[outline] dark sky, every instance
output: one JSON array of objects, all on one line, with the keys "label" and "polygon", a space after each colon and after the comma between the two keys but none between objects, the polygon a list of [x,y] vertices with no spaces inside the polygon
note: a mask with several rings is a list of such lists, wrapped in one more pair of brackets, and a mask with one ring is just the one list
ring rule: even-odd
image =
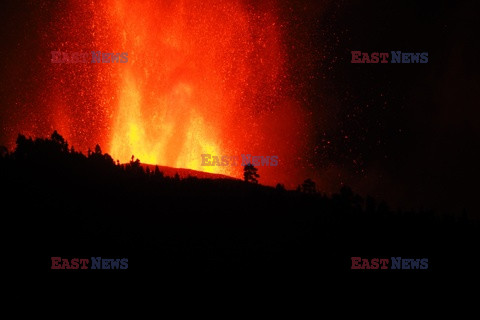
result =
[{"label": "dark sky", "polygon": [[[293,1],[282,1],[279,7],[279,16],[288,23],[285,44],[288,48],[291,61],[290,75],[296,85],[295,90],[314,120],[314,125],[311,129],[315,142],[308,159],[317,172],[314,178],[332,191],[342,184],[351,185],[354,190],[362,194],[370,194],[388,201],[392,206],[407,209],[414,207],[432,208],[441,211],[467,209],[470,215],[480,217],[478,210],[479,116],[477,95],[480,90],[478,75],[479,38],[477,34],[479,5],[477,1]],[[8,125],[15,108],[14,102],[29,104],[27,91],[34,90],[35,82],[29,75],[29,70],[34,69],[41,41],[34,32],[37,25],[47,23],[56,6],[50,4],[43,6],[34,1],[2,1],[0,20],[1,53],[0,122],[2,135],[10,134]],[[389,52],[393,50],[407,52],[429,52],[428,64],[350,64],[352,50],[367,52]]]},{"label": "dark sky", "polygon": [[[478,216],[478,172],[480,125],[477,94],[480,90],[478,72],[479,37],[477,33],[479,5],[477,1],[339,1],[320,4],[308,1],[302,9],[312,13],[296,27],[312,30],[305,43],[316,48],[319,60],[316,64],[315,78],[309,85],[311,108],[318,118],[316,164],[324,168],[325,178],[344,182],[360,192],[372,194],[387,200],[393,205],[408,209],[412,207],[458,212],[466,207],[469,215]],[[352,50],[367,52],[429,52],[428,64],[350,64]]]}]

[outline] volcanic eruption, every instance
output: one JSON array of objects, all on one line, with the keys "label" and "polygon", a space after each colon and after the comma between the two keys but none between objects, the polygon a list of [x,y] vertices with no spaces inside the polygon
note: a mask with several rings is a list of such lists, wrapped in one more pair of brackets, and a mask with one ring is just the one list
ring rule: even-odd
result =
[{"label": "volcanic eruption", "polygon": [[[128,162],[133,155],[144,163],[199,170],[241,177],[241,167],[227,166],[201,166],[201,154],[236,156],[243,154],[279,156],[279,167],[265,167],[260,171],[261,183],[270,184],[281,182],[293,186],[306,177],[300,173],[298,155],[306,152],[309,123],[300,103],[293,93],[289,72],[288,50],[284,35],[287,31],[287,24],[278,13],[277,1],[265,1],[259,4],[247,1],[213,0],[151,1],[133,2],[121,1],[92,2],[74,1],[62,4],[41,1],[41,7],[49,22],[39,22],[39,50],[31,72],[37,87],[28,96],[29,101],[15,103],[30,106],[28,112],[15,114],[10,122],[12,136],[19,132],[34,136],[48,136],[55,128],[78,150],[85,151],[99,143],[103,149],[121,162]],[[50,51],[75,52],[128,52],[128,63],[54,64],[50,62]]]}]

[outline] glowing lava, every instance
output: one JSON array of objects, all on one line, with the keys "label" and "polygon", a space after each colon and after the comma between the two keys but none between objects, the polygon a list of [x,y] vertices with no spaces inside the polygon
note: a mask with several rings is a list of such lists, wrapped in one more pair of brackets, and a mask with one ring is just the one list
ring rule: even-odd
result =
[{"label": "glowing lava", "polygon": [[200,154],[238,154],[243,151],[248,151],[254,142],[244,139],[249,131],[245,126],[254,126],[256,103],[269,103],[263,96],[275,96],[283,66],[284,53],[281,48],[281,34],[272,12],[273,8],[259,13],[240,2],[224,1],[171,1],[173,2],[133,4],[125,2],[114,2],[115,9],[112,19],[121,38],[117,46],[130,53],[129,63],[119,69],[118,104],[112,129],[111,153],[122,161],[127,161],[133,154],[145,162],[236,175],[233,167],[201,167]]},{"label": "glowing lava", "polygon": [[[263,1],[259,4],[238,0],[211,0],[138,1],[114,0],[102,2],[71,2],[61,5],[47,3],[54,14],[43,34],[41,44],[45,59],[41,59],[41,75],[36,78],[42,85],[32,102],[38,105],[34,116],[30,115],[18,122],[18,131],[35,136],[47,136],[56,128],[78,150],[84,151],[98,143],[119,162],[128,162],[133,155],[144,163],[186,168],[241,177],[243,167],[201,167],[201,154],[238,156],[242,154],[279,156],[279,167],[263,167],[259,170],[261,183],[274,184],[281,182],[293,187],[306,177],[298,169],[306,164],[299,162],[299,154],[306,154],[308,122],[299,102],[293,95],[287,67],[288,55],[284,41],[285,23],[278,17],[276,1]],[[128,52],[128,63],[51,64],[49,59],[51,50],[72,52],[77,51]]]}]

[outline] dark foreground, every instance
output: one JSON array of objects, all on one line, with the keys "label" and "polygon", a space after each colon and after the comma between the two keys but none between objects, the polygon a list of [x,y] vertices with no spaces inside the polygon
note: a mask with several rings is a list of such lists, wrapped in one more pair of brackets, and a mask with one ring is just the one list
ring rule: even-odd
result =
[{"label": "dark foreground", "polygon": [[[455,277],[468,274],[476,276],[478,265],[479,224],[464,215],[440,216],[432,212],[396,212],[370,198],[362,199],[346,187],[332,197],[267,187],[233,180],[179,179],[165,177],[159,172],[145,173],[138,162],[123,166],[115,165],[109,156],[98,150],[87,157],[70,149],[60,136],[51,139],[31,141],[20,137],[15,152],[2,155],[0,166],[5,244],[13,257],[22,263],[14,265],[16,271],[55,277],[76,277],[155,278],[166,281],[200,277],[223,279],[269,279],[273,281],[293,281],[315,283],[360,277],[384,277],[397,276],[415,278],[438,276]],[[121,270],[52,270],[52,257],[90,259],[94,257],[128,259],[128,268]],[[428,260],[428,268],[409,270],[376,269],[352,271],[352,257],[391,259],[397,257]]]}]

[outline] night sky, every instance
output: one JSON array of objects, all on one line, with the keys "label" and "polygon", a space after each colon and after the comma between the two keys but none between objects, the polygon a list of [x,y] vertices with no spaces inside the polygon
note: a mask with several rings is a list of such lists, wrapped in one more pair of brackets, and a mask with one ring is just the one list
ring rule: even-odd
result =
[{"label": "night sky", "polygon": [[[477,38],[478,20],[475,16],[479,6],[474,2],[442,1],[431,2],[415,1],[389,2],[383,1],[351,2],[347,1],[334,8],[327,19],[334,27],[328,33],[328,43],[338,44],[330,47],[330,62],[326,68],[325,79],[318,83],[318,92],[328,88],[330,99],[322,106],[328,109],[332,117],[324,125],[332,124],[325,133],[334,138],[336,148],[325,155],[333,163],[339,163],[352,175],[353,185],[390,198],[400,206],[406,208],[410,205],[439,210],[459,210],[463,207],[468,208],[470,213],[478,217],[477,192],[479,138],[478,103],[474,96],[479,90],[478,61],[474,56],[479,50]],[[409,52],[429,52],[429,64],[417,64],[353,65],[349,63],[350,56],[346,53],[352,50],[360,50],[366,52],[388,52],[394,50]],[[344,133],[350,138],[341,144]]]},{"label": "night sky", "polygon": [[[466,207],[468,215],[478,217],[479,110],[476,95],[480,90],[478,75],[478,12],[480,5],[473,1],[267,1],[261,5],[253,1],[216,1],[209,10],[200,8],[204,17],[234,10],[229,17],[218,17],[218,30],[226,30],[218,37],[220,44],[207,52],[193,55],[205,64],[208,81],[202,82],[190,72],[202,70],[202,64],[185,66],[170,79],[191,84],[193,98],[186,100],[205,121],[205,127],[215,127],[216,143],[212,149],[238,153],[246,151],[245,131],[231,129],[237,120],[239,128],[251,125],[252,152],[271,154],[276,152],[285,160],[282,174],[264,170],[265,183],[272,185],[280,181],[293,188],[309,176],[315,180],[321,192],[335,192],[344,184],[363,195],[369,194],[386,201],[394,208],[420,208],[459,213]],[[82,151],[100,142],[106,151],[116,150],[115,117],[119,117],[119,109],[109,104],[122,105],[122,85],[133,79],[144,101],[154,101],[154,97],[147,99],[144,93],[155,91],[146,83],[148,79],[164,76],[151,68],[148,76],[139,74],[131,62],[149,58],[139,53],[130,60],[129,73],[114,67],[100,71],[89,66],[55,69],[50,62],[50,51],[56,47],[69,51],[87,51],[102,44],[105,50],[134,52],[127,39],[142,31],[142,23],[124,17],[127,42],[125,49],[114,45],[123,38],[110,17],[108,3],[95,8],[72,1],[59,4],[54,1],[2,1],[0,13],[1,28],[0,143],[12,149],[17,133],[44,136],[56,129]],[[366,52],[429,52],[428,64],[351,64],[351,50]],[[200,19],[193,38],[189,38],[188,20],[176,30],[178,43],[193,41],[205,32],[204,44],[216,35],[215,20]],[[172,12],[173,2],[165,1],[165,5],[152,4],[152,15],[145,18],[148,28],[162,20],[161,12]],[[224,58],[218,66],[244,72],[236,77],[210,71],[215,68],[208,52]],[[224,82],[229,93],[221,96],[203,85],[213,85]],[[178,114],[175,118],[165,118],[176,128],[185,126]],[[224,112],[213,112],[209,103],[217,98]],[[187,19],[198,15],[189,8],[190,1],[184,1]],[[185,128],[185,138],[191,132],[204,134],[197,120],[195,130]],[[116,88],[110,102],[101,88]],[[160,164],[173,165],[185,152],[179,149],[176,158]],[[145,36],[151,46],[159,45],[150,33]],[[237,45],[220,39],[248,39]],[[132,8],[129,14],[141,16],[143,8]],[[150,140],[152,130],[146,127],[145,134]],[[196,99],[195,90],[206,95]],[[237,53],[225,54],[231,46]],[[142,111],[152,111],[151,107],[141,106]],[[178,21],[174,13],[167,21]],[[235,105],[240,101],[244,104],[243,109]],[[201,119],[192,114],[190,120]],[[241,114],[247,120],[238,120]]]}]

